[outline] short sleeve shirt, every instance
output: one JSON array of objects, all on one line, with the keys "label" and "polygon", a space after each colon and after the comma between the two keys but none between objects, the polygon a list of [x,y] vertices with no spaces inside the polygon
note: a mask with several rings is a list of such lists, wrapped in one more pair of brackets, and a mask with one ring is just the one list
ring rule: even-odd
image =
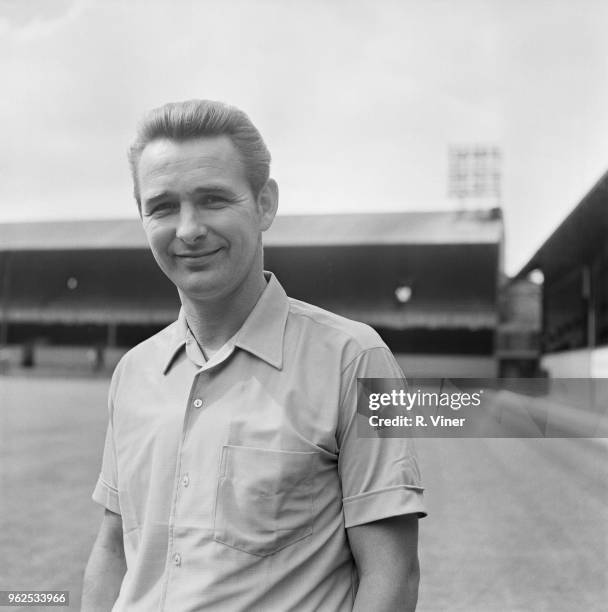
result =
[{"label": "short sleeve shirt", "polygon": [[266,275],[269,283],[235,338],[203,365],[187,344],[192,342],[183,313],[172,325],[128,352],[115,370],[110,389],[108,426],[101,473],[92,498],[122,517],[127,570],[114,611],[223,611],[352,610],[357,584],[356,568],[347,540],[346,528],[397,515],[410,514],[425,515],[420,477],[411,439],[358,437],[356,423],[356,378],[399,378],[403,376],[390,351],[372,328],[288,297],[274,276]]}]

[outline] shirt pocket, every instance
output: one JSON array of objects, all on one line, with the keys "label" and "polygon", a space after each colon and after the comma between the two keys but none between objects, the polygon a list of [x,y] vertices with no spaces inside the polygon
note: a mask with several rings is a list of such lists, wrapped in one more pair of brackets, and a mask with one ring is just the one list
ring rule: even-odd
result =
[{"label": "shirt pocket", "polygon": [[218,542],[253,555],[268,556],[311,535],[313,528],[313,477],[316,452],[273,450],[236,446],[223,446],[214,517],[214,539]]}]

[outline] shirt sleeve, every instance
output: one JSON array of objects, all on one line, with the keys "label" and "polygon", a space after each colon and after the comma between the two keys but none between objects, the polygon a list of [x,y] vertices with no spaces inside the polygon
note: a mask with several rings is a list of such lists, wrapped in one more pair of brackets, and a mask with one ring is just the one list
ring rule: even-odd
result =
[{"label": "shirt sleeve", "polygon": [[118,368],[114,373],[110,389],[108,403],[109,419],[105,439],[101,471],[92,495],[92,499],[114,513],[121,514],[119,500],[117,484],[118,480],[116,454],[113,427],[114,397],[118,378]]},{"label": "shirt sleeve", "polygon": [[391,352],[385,346],[365,350],[347,366],[342,375],[343,389],[337,437],[339,450],[338,467],[342,485],[343,507],[346,528],[394,516],[415,514],[420,518],[426,516],[421,479],[412,438],[397,438],[359,437],[357,429],[357,378],[404,378],[403,374]]}]

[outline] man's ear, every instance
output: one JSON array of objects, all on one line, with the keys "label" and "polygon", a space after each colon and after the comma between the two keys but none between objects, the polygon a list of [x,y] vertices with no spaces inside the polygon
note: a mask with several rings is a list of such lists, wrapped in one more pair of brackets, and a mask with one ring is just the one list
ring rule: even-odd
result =
[{"label": "man's ear", "polygon": [[270,228],[277,212],[279,195],[277,182],[273,179],[269,178],[261,190],[258,196],[258,205],[261,217],[260,218],[260,227],[261,231],[265,231]]}]

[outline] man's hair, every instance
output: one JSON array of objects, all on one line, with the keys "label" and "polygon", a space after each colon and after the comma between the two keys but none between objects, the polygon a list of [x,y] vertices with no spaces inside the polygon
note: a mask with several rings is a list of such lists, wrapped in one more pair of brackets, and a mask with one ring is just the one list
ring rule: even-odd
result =
[{"label": "man's hair", "polygon": [[139,124],[134,141],[127,152],[134,186],[134,195],[138,205],[141,208],[137,169],[138,163],[144,148],[153,141],[164,138],[179,141],[184,141],[203,137],[228,136],[238,151],[245,168],[246,176],[256,198],[269,177],[271,156],[259,132],[245,113],[238,108],[216,101],[195,99],[187,101],[165,104],[146,113]]}]

